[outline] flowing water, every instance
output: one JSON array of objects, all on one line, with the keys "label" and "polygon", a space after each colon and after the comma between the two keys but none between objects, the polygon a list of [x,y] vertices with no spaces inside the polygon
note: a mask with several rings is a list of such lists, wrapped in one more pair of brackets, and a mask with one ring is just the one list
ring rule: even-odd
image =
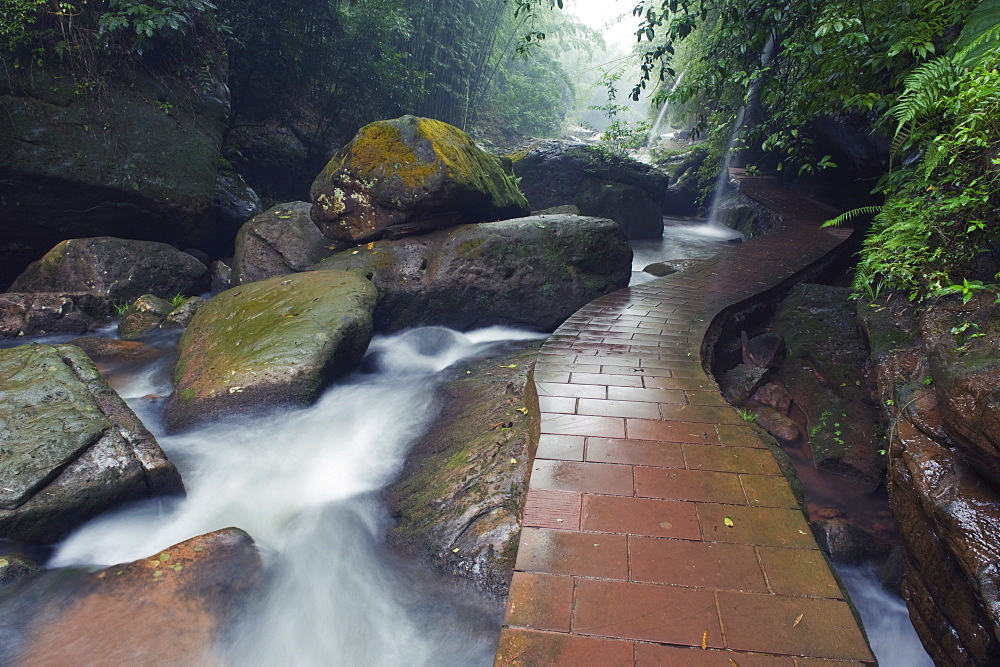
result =
[{"label": "flowing water", "polygon": [[249,610],[225,649],[232,664],[267,665],[491,665],[502,612],[469,589],[388,554],[382,540],[388,521],[378,493],[401,471],[408,449],[434,419],[436,372],[505,340],[535,338],[539,335],[496,328],[463,334],[434,326],[374,339],[361,371],[330,388],[313,407],[233,419],[168,437],[161,434],[158,402],[147,397],[170,393],[169,363],[161,361],[137,373],[110,374],[115,387],[156,435],[161,446],[183,475],[188,495],[177,501],[147,501],[96,518],[59,544],[48,566],[102,566],[137,559],[196,535],[233,525],[246,530],[260,546],[266,567],[266,591],[257,607]]},{"label": "flowing water", "polygon": [[742,234],[720,223],[698,218],[676,218],[664,217],[664,233],[660,239],[632,240],[633,261],[631,285],[635,285],[655,279],[657,277],[642,271],[649,264],[679,260],[707,258],[715,255],[731,243],[744,240]]}]

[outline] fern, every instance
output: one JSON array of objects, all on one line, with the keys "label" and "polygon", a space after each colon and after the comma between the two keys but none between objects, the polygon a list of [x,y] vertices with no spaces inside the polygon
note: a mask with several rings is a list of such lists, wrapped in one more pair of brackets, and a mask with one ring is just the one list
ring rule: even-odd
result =
[{"label": "fern", "polygon": [[898,122],[894,136],[898,136],[904,127],[917,119],[924,119],[937,113],[943,100],[950,94],[955,92],[963,75],[966,65],[961,59],[946,55],[927,62],[914,69],[905,79],[904,91],[899,97],[889,112]]},{"label": "fern", "polygon": [[877,214],[883,208],[880,206],[866,206],[847,211],[836,217],[823,223],[822,228],[839,226],[858,217]]},{"label": "fern", "polygon": [[958,53],[973,62],[978,63],[993,51],[1000,45],[1000,0],[982,0],[966,19],[963,29],[955,45]]}]

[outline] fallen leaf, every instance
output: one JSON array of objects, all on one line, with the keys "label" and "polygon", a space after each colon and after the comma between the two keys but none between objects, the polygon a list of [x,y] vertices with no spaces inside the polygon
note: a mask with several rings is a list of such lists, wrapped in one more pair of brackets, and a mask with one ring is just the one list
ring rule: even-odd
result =
[{"label": "fallen leaf", "polygon": [[734,660],[731,658],[729,659],[732,666],[733,667],[739,667],[739,663],[738,663]]},{"label": "fallen leaf", "polygon": [[734,523],[733,519],[729,516],[725,516],[724,519],[724,524],[728,527],[733,527]]},{"label": "fallen leaf", "polygon": [[792,627],[796,627],[802,620],[804,615],[804,612],[797,617],[792,626]]},{"label": "fallen leaf", "polygon": [[370,250],[374,249],[375,243],[373,242],[369,242],[366,247]]},{"label": "fallen leaf", "polygon": [[707,650],[708,646],[708,642],[709,632],[707,628],[703,634],[701,645],[702,650]]},{"label": "fallen leaf", "polygon": [[523,413],[521,414],[527,415],[528,413],[528,408],[524,407],[519,407],[521,408],[517,408],[517,411]]},{"label": "fallen leaf", "polygon": [[668,529],[672,528],[672,523],[666,521],[659,523],[660,527]]},{"label": "fallen leaf", "polygon": [[511,458],[510,463],[513,465],[517,463],[517,459],[515,458]]},{"label": "fallen leaf", "polygon": [[512,369],[517,367],[517,365],[515,364],[511,364],[509,365],[501,365],[497,367],[501,368],[505,368]]},{"label": "fallen leaf", "polygon": [[599,547],[600,545],[596,543],[592,545],[595,547]]},{"label": "fallen leaf", "polygon": [[453,553],[456,553],[460,551],[460,548],[454,548],[453,551]]}]

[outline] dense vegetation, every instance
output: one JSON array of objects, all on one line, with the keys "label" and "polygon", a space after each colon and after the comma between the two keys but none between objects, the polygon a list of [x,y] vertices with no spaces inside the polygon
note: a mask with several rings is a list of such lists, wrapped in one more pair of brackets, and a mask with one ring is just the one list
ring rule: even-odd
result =
[{"label": "dense vegetation", "polygon": [[522,32],[532,29],[514,5],[503,0],[331,0],[289,2],[282,0],[121,0],[0,0],[0,56],[10,68],[69,66],[83,83],[99,77],[103,68],[128,60],[169,70],[181,53],[199,40],[222,34],[230,68],[229,86],[233,97],[233,124],[271,119],[294,120],[301,138],[317,148],[343,141],[365,122],[410,113],[434,117],[467,129],[483,128],[494,134],[548,135],[557,131],[574,95],[572,87],[556,56],[582,28],[558,14],[537,18],[551,36],[568,38],[545,41],[530,59],[516,57]]}]

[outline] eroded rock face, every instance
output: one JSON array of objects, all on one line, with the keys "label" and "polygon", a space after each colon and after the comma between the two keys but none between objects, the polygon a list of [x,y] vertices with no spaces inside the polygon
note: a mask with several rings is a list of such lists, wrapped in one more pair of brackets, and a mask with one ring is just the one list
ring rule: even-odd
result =
[{"label": "eroded rock face", "polygon": [[166,299],[178,294],[188,295],[199,293],[207,284],[207,267],[193,256],[164,243],[107,237],[96,237],[66,240],[55,246],[42,259],[32,263],[14,282],[11,288],[11,292],[90,292],[103,295],[113,303],[127,303],[147,293]]},{"label": "eroded rock face", "polygon": [[250,536],[236,528],[227,528],[193,538],[142,559],[92,572],[57,571],[12,583],[9,596],[0,600],[0,631],[5,640],[0,648],[0,658],[4,664],[80,664],[82,660],[100,660],[102,664],[140,665],[153,664],[189,665],[222,663],[215,645],[239,613],[245,599],[255,590],[263,578],[260,557]]},{"label": "eroded rock face", "polygon": [[369,273],[382,294],[374,315],[378,331],[392,331],[416,325],[442,325],[462,330],[493,325],[523,326],[550,332],[579,308],[599,296],[626,286],[631,274],[631,249],[619,226],[611,220],[562,215],[532,217],[463,226],[399,240],[375,242],[371,247],[341,252],[316,265],[316,269],[358,269]]},{"label": "eroded rock face", "polygon": [[464,132],[448,124],[432,119],[405,116],[398,119],[373,123],[360,129],[355,138],[335,155],[311,186],[312,218],[324,235],[332,239],[352,243],[365,242],[389,236],[397,236],[462,224],[509,218],[529,213],[527,202],[501,160],[480,150]]},{"label": "eroded rock face", "polygon": [[236,239],[233,273],[233,283],[243,284],[281,275],[304,271],[337,251],[337,245],[321,233],[310,217],[312,205],[307,202],[291,202],[277,205],[256,216],[241,227]]},{"label": "eroded rock face", "polygon": [[810,442],[816,467],[852,478],[873,491],[881,484],[886,463],[874,436],[875,415],[863,372],[868,352],[855,320],[855,308],[847,289],[820,285],[804,284],[796,287],[782,305],[772,327],[786,341],[787,357],[778,370],[794,401],[808,416],[810,427]]},{"label": "eroded rock face", "polygon": [[[144,67],[93,67],[93,79],[83,83],[52,60],[43,68],[8,68],[0,85],[0,102],[6,120],[0,128],[0,202],[5,210],[18,212],[4,228],[0,248],[0,286],[10,281],[31,261],[65,239],[108,235],[190,245],[212,201],[221,146],[229,111],[226,58],[221,51],[221,40],[206,38],[189,53],[190,62],[172,62],[167,76]],[[166,79],[177,82],[168,89],[163,83]]]},{"label": "eroded rock face", "polygon": [[145,427],[105,381],[83,351],[73,346],[31,344],[0,351],[0,479],[0,537],[35,543],[47,543],[55,541],[86,520],[119,503],[156,494],[170,494],[183,492],[180,476]]},{"label": "eroded rock face", "polygon": [[576,205],[582,215],[613,219],[620,224],[630,239],[656,238],[663,234],[663,200],[667,190],[668,176],[657,169],[633,160],[611,156],[595,147],[566,141],[539,141],[525,151],[512,156],[514,172],[520,179],[520,185],[533,211],[568,204]]},{"label": "eroded rock face", "polygon": [[[959,313],[966,321],[988,323],[993,307],[992,298],[965,306],[952,302],[930,307],[919,315],[905,299],[859,307],[859,319],[868,338],[877,374],[878,394],[891,427],[888,438],[890,502],[906,547],[903,591],[916,632],[936,664],[996,664],[1000,658],[1000,575],[995,558],[1000,551],[1000,490],[959,443],[971,444],[983,436],[967,426],[942,419],[945,405],[956,404],[980,417],[995,408],[982,403],[990,393],[965,394],[966,380],[989,368],[995,339],[987,336],[960,341],[944,326]],[[956,368],[941,367],[942,359],[952,359]],[[990,445],[982,439],[978,452]]]},{"label": "eroded rock face", "polygon": [[413,447],[399,481],[386,489],[387,505],[395,520],[388,539],[393,546],[416,554],[440,571],[468,578],[483,592],[499,602],[506,598],[516,554],[524,492],[530,460],[530,426],[535,404],[530,394],[533,388],[529,375],[539,342],[508,344],[480,359],[463,362],[445,371],[447,379],[439,392],[442,411],[432,430]]},{"label": "eroded rock face", "polygon": [[164,408],[167,427],[176,429],[228,414],[291,404],[305,405],[314,400],[331,379],[353,367],[362,357],[372,336],[372,314],[377,294],[376,287],[359,273],[343,271],[309,271],[235,287],[211,299],[197,313],[178,344],[179,359],[174,369],[175,390]]}]

